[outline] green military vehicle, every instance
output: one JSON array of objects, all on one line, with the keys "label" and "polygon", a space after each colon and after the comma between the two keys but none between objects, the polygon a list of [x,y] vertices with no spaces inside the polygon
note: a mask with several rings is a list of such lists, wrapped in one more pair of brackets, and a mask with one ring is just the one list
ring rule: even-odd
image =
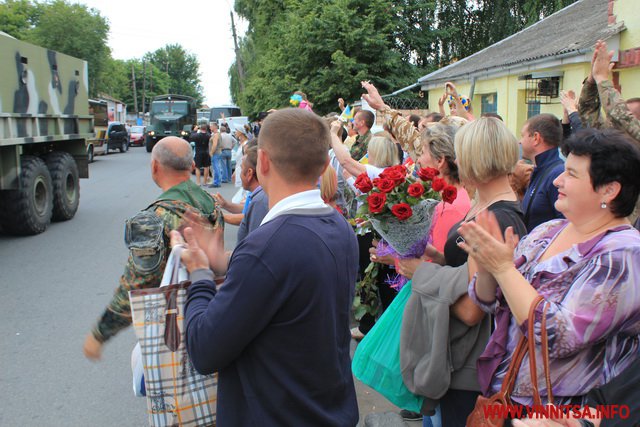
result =
[{"label": "green military vehicle", "polygon": [[20,41],[0,31],[0,74],[3,78],[0,84],[0,227],[5,233],[24,235],[35,234],[45,231],[51,220],[60,221],[71,219],[76,213],[79,202],[79,178],[88,178],[88,166],[85,140],[93,137],[92,130],[92,117],[88,111],[88,68],[86,62],[60,53]]},{"label": "green military vehicle", "polygon": [[145,140],[145,144],[147,152],[151,152],[155,144],[161,139],[167,136],[177,136],[188,140],[193,126],[196,122],[197,105],[195,99],[188,96],[171,94],[155,96],[150,103],[150,124],[147,128],[147,132]]}]

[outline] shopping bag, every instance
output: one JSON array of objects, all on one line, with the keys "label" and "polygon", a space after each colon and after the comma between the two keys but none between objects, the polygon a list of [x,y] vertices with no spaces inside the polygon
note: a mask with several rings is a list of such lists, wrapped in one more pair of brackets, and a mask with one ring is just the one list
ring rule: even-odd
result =
[{"label": "shopping bag", "polygon": [[396,406],[414,412],[420,413],[424,398],[411,393],[404,384],[400,368],[400,342],[401,328],[404,309],[411,294],[411,282],[407,282],[403,287],[370,331],[365,336],[356,349],[352,363],[352,370],[355,377],[377,391]]},{"label": "shopping bag", "polygon": [[[182,282],[151,289],[129,291],[134,329],[139,342],[142,363],[144,371],[144,381],[150,425],[155,427],[168,426],[207,426],[216,425],[217,375],[202,375],[197,372],[190,361],[186,348],[184,330],[184,310],[186,305],[188,282]],[[177,280],[179,269],[179,250],[174,249],[176,259],[166,265],[165,274],[170,270],[173,280]]]},{"label": "shopping bag", "polygon": [[[181,283],[188,280],[188,273],[185,267],[180,261],[180,254],[183,249],[183,245],[175,245],[168,258],[161,282],[160,287],[167,286],[172,283]],[[133,384],[133,389],[135,397],[146,397],[146,392],[144,382],[144,369],[141,351],[139,342],[137,343],[132,351],[131,358],[131,364]]]}]

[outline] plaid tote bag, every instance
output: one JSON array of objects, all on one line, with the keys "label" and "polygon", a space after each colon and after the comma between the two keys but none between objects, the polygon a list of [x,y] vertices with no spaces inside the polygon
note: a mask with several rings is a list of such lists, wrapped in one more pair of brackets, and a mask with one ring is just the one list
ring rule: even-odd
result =
[{"label": "plaid tote bag", "polygon": [[[187,354],[184,332],[184,313],[189,282],[185,282],[152,289],[134,290],[129,292],[134,329],[139,342],[144,370],[144,377],[150,425],[155,427],[174,426],[214,426],[216,421],[217,374],[209,375],[201,375],[194,368]],[[167,264],[167,269],[175,267]],[[175,257],[179,263],[179,255]]]}]

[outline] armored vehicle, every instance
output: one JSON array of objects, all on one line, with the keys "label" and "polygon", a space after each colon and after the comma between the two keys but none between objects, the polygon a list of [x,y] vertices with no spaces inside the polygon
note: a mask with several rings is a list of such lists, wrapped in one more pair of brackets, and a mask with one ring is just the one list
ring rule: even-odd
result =
[{"label": "armored vehicle", "polygon": [[52,220],[69,220],[75,215],[79,202],[79,178],[88,178],[88,166],[85,140],[92,138],[92,117],[88,111],[88,70],[86,62],[63,54],[26,43],[0,32],[0,74],[3,78],[0,87],[0,226],[4,232],[12,234],[36,234],[44,231]]},{"label": "armored vehicle", "polygon": [[170,94],[153,97],[150,107],[150,124],[147,128],[147,134],[145,140],[145,144],[147,152],[151,152],[155,144],[161,139],[167,136],[177,136],[188,140],[193,126],[196,122],[196,116],[197,108],[195,99],[189,96]]}]

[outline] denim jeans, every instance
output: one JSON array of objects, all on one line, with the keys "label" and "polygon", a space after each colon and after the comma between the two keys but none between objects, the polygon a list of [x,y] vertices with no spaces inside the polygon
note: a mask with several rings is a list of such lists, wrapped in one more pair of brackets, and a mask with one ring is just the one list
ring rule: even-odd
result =
[{"label": "denim jeans", "polygon": [[221,155],[219,154],[214,154],[211,159],[211,168],[213,179],[213,183],[215,186],[219,186],[221,181],[222,176],[221,175]]},{"label": "denim jeans", "polygon": [[423,427],[442,427],[440,408],[439,404],[436,408],[436,412],[435,415],[428,417],[430,416],[424,416],[423,419]]},{"label": "denim jeans", "polygon": [[232,171],[231,166],[231,162],[232,150],[222,150],[220,157],[221,166],[222,172],[222,181],[227,182],[231,181]]}]

